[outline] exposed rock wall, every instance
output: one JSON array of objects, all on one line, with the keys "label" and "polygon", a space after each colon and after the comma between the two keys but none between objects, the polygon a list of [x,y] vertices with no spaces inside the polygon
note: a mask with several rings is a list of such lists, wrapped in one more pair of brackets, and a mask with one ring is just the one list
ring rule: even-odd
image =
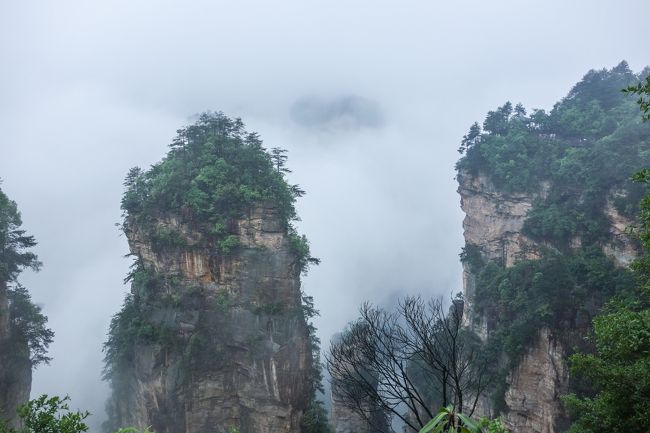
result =
[{"label": "exposed rock wall", "polygon": [[134,348],[129,367],[118,372],[112,380],[113,396],[107,407],[112,425],[150,427],[157,433],[227,433],[234,427],[241,433],[298,433],[303,410],[309,401],[311,386],[311,356],[308,330],[302,310],[299,268],[286,230],[273,207],[258,207],[231,226],[230,230],[238,236],[240,246],[227,256],[221,253],[205,239],[206,228],[182,223],[173,216],[160,217],[155,223],[159,228],[180,233],[185,245],[155,248],[146,229],[131,220],[127,222],[126,231],[131,251],[141,262],[144,268],[175,283],[151,295],[146,299],[147,319],[154,326],[164,325],[172,334],[172,343],[143,343]]},{"label": "exposed rock wall", "polygon": [[461,172],[458,176],[459,184],[458,191],[461,197],[461,207],[465,214],[463,222],[464,235],[466,243],[477,245],[481,247],[487,259],[500,261],[506,266],[510,266],[517,260],[527,258],[537,258],[537,248],[535,243],[520,232],[528,212],[532,207],[535,199],[545,197],[549,187],[548,183],[541,186],[538,191],[533,193],[514,193],[508,194],[498,190],[486,175],[472,176]]},{"label": "exposed rock wall", "polygon": [[[539,249],[537,244],[521,233],[522,228],[528,212],[532,207],[535,199],[545,197],[549,184],[543,184],[537,192],[529,194],[507,194],[499,191],[486,175],[473,176],[460,172],[457,177],[459,184],[458,192],[461,197],[461,207],[465,215],[463,226],[465,243],[480,247],[484,258],[502,263],[506,266],[510,266],[516,261],[522,259],[533,259],[539,257]],[[463,318],[465,324],[473,329],[483,340],[488,337],[488,326],[486,318],[478,317],[472,313],[472,308],[475,291],[475,278],[467,264],[463,264],[463,281],[465,304]]]},{"label": "exposed rock wall", "polygon": [[[462,208],[466,215],[463,222],[465,242],[480,247],[484,259],[496,261],[510,267],[518,260],[539,258],[540,245],[521,233],[526,216],[536,199],[544,199],[550,187],[547,183],[541,184],[536,191],[526,194],[510,194],[499,191],[485,175],[472,176],[466,173],[459,173],[458,177]],[[566,416],[558,397],[568,392],[569,377],[566,359],[567,350],[558,339],[547,329],[543,329],[527,353],[508,377],[505,398],[507,410],[503,415],[504,422],[514,433],[559,433],[566,427]],[[632,223],[617,212],[609,200],[604,211],[611,223],[611,242],[603,246],[603,251],[621,266],[627,266],[637,254],[636,248],[626,235],[625,230]],[[476,292],[476,279],[468,265],[464,264],[463,278],[465,302],[464,323],[485,340],[490,335],[492,318],[478,316],[472,312],[473,299]],[[496,416],[488,399],[481,399],[476,411],[481,415]],[[580,239],[573,239],[570,244],[577,248],[580,244]]]},{"label": "exposed rock wall", "polygon": [[505,395],[505,402],[509,410],[502,418],[505,425],[514,432],[552,433],[562,431],[565,423],[564,410],[559,396],[568,393],[569,373],[565,359],[566,355],[563,347],[547,328],[540,332],[538,339],[516,368],[507,379],[508,388]]},{"label": "exposed rock wall", "polygon": [[612,257],[615,263],[619,266],[627,267],[638,256],[640,248],[638,244],[634,242],[628,234],[627,229],[634,224],[632,221],[620,214],[613,204],[611,199],[607,200],[604,212],[610,222],[610,232],[611,242],[603,246],[603,250],[608,256]]}]

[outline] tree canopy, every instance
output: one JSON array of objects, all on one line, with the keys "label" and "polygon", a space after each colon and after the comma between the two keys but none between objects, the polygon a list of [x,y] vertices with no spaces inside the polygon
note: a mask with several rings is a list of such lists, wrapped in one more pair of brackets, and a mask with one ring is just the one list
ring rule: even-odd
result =
[{"label": "tree canopy", "polygon": [[[644,433],[650,431],[650,192],[650,169],[644,168],[633,176],[634,180],[646,186],[646,194],[641,202],[637,234],[643,246],[644,253],[631,265],[637,280],[636,290],[627,296],[618,296],[607,305],[603,314],[593,320],[594,333],[591,338],[595,345],[595,351],[574,354],[571,358],[572,372],[578,379],[581,386],[576,392],[565,397],[565,403],[576,418],[569,433]],[[650,73],[643,83],[628,86],[624,92],[639,95],[638,104],[644,120],[649,121]]]},{"label": "tree canopy", "polygon": [[122,209],[130,216],[138,218],[154,218],[162,214],[183,215],[187,220],[210,223],[217,236],[227,229],[225,221],[229,218],[240,218],[249,207],[260,203],[267,202],[278,208],[285,224],[296,218],[294,202],[301,193],[299,187],[287,184],[284,175],[288,170],[284,165],[287,157],[285,150],[276,148],[270,153],[265,150],[258,134],[245,131],[242,119],[231,119],[220,112],[214,113],[206,112],[193,124],[178,130],[166,157],[146,171],[136,167],[130,170],[124,184],[126,188],[122,201]]}]

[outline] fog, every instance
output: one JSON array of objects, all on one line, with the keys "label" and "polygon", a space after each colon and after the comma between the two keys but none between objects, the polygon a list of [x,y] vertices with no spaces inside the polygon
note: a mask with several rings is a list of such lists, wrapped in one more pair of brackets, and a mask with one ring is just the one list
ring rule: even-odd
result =
[{"label": "fog", "polygon": [[637,72],[649,63],[650,5],[647,0],[603,1],[377,1],[130,1],[92,2],[80,1],[6,1],[0,4],[0,176],[3,190],[19,204],[25,227],[39,241],[36,251],[45,265],[40,273],[24,272],[21,280],[44,310],[56,335],[51,350],[52,364],[37,368],[31,394],[70,394],[74,405],[94,412],[93,425],[101,421],[108,388],[101,380],[102,346],[111,316],[119,309],[127,288],[122,282],[129,265],[126,241],[115,226],[121,219],[119,206],[124,175],[131,166],[147,167],[162,158],[176,130],[205,109],[242,117],[248,129],[259,132],[266,146],[289,149],[290,180],[308,192],[298,203],[300,231],[310,238],[313,255],[323,260],[304,280],[304,290],[313,296],[322,316],[315,321],[324,344],[351,319],[364,299],[387,306],[402,294],[442,295],[461,288],[459,254],[462,243],[462,216],[453,176],[459,141],[470,125],[507,100],[533,108],[549,109],[591,68],[613,67],[625,58]]}]

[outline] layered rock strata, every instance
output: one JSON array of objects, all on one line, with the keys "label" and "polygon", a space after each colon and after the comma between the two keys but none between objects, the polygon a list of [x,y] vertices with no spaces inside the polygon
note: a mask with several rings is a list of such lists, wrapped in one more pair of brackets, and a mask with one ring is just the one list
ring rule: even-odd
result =
[{"label": "layered rock strata", "polygon": [[[536,199],[545,197],[549,187],[548,183],[543,185],[535,193],[522,193],[506,194],[498,190],[486,175],[473,176],[460,172],[457,177],[459,182],[458,192],[461,198],[461,207],[464,213],[463,228],[465,244],[479,246],[484,260],[500,262],[505,266],[510,266],[518,260],[539,258],[539,245],[521,233],[526,216]],[[463,263],[463,290],[465,302],[463,318],[465,325],[471,327],[484,341],[488,335],[488,325],[487,320],[472,313],[473,301],[476,289],[475,277],[467,263]]]},{"label": "layered rock strata", "polygon": [[113,394],[108,410],[112,425],[149,427],[158,433],[229,433],[235,429],[240,433],[296,433],[300,431],[300,420],[311,394],[311,350],[307,325],[302,310],[299,266],[288,235],[275,209],[267,206],[251,209],[245,217],[230,224],[229,230],[237,236],[238,246],[229,253],[220,252],[207,238],[205,227],[182,223],[176,216],[162,216],[154,223],[156,230],[180,234],[181,241],[172,246],[157,247],[152,241],[150,227],[127,219],[126,232],[131,252],[145,271],[166,282],[145,297],[134,284],[133,295],[142,297],[147,314],[142,319],[152,326],[163,328],[170,337],[162,341],[137,343],[127,367],[115,372],[112,379]]},{"label": "layered rock strata", "polygon": [[[459,173],[458,177],[462,211],[466,214],[463,223],[465,244],[479,247],[484,260],[496,262],[508,267],[519,260],[539,258],[542,247],[522,233],[524,221],[535,200],[545,198],[550,187],[549,183],[542,183],[536,191],[529,193],[506,193],[497,189],[488,176],[481,174],[474,176],[467,173]],[[566,356],[568,351],[557,336],[548,329],[542,329],[526,354],[519,362],[517,368],[508,375],[505,402],[507,408],[502,418],[505,424],[515,433],[559,433],[566,428],[567,419],[559,397],[568,392],[569,378]],[[602,246],[604,252],[620,266],[627,266],[638,253],[638,249],[626,234],[626,229],[632,222],[620,214],[609,200],[604,211],[610,222],[610,242]],[[488,337],[495,319],[478,315],[473,312],[473,301],[476,290],[476,277],[466,262],[463,266],[463,280],[465,304],[464,323],[485,341]],[[488,399],[481,399],[476,410],[479,415],[496,416]],[[580,247],[580,239],[571,239],[571,246]]]}]

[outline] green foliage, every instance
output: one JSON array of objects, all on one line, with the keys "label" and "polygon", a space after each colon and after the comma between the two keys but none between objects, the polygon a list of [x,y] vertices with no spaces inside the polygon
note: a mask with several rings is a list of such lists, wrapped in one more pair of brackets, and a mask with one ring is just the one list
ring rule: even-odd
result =
[{"label": "green foliage", "polygon": [[[91,414],[87,411],[71,411],[68,403],[71,399],[67,396],[63,398],[56,396],[50,397],[47,395],[43,395],[34,399],[19,407],[17,411],[23,428],[17,430],[0,421],[0,433],[80,433],[88,431],[89,427],[84,422]],[[153,433],[149,429],[141,430],[131,427],[117,429],[116,433]]]},{"label": "green foliage", "polygon": [[26,231],[20,228],[22,224],[21,216],[18,210],[15,202],[11,200],[0,189],[0,283],[6,283],[10,281],[14,281],[21,271],[26,268],[39,269],[41,265],[34,253],[28,250],[37,244],[33,236],[26,235]]},{"label": "green foliage", "polygon": [[419,431],[419,433],[509,433],[498,418],[491,420],[486,418],[482,418],[477,421],[462,413],[455,411],[453,406],[449,405],[440,409],[438,413],[423,427]]},{"label": "green foliage", "polygon": [[108,338],[104,345],[105,359],[105,379],[110,378],[113,370],[119,365],[127,365],[134,353],[135,348],[139,344],[154,343],[161,344],[166,347],[172,347],[177,341],[176,331],[172,326],[161,319],[154,320],[151,313],[155,306],[149,302],[156,300],[171,306],[178,306],[188,298],[192,298],[198,294],[196,290],[191,288],[185,289],[180,288],[180,277],[176,275],[162,277],[153,270],[145,267],[142,261],[138,259],[132,265],[129,273],[125,279],[125,283],[131,282],[131,293],[126,295],[122,308],[112,319],[109,329]]},{"label": "green foliage", "polygon": [[640,433],[650,431],[650,309],[634,310],[628,307],[622,306],[594,320],[595,341],[597,352],[593,354],[576,354],[571,357],[572,372],[588,382],[596,391],[596,395],[579,397],[574,394],[565,397],[564,401],[570,411],[579,418],[571,428],[570,433]]},{"label": "green foliage", "polygon": [[[485,263],[476,246],[467,245],[460,257],[477,277],[474,309],[486,319],[490,335],[486,352],[502,368],[493,372],[496,380],[492,395],[497,408],[503,408],[506,372],[515,366],[543,327],[551,329],[556,336],[572,340],[563,342],[570,347],[576,344],[584,349],[589,345],[572,337],[569,330],[578,326],[586,328],[604,303],[614,296],[629,298],[636,284],[634,274],[616,267],[602,252],[602,245],[611,241],[610,222],[605,210],[609,202],[622,214],[631,218],[636,216],[643,193],[629,178],[630,174],[650,164],[650,125],[639,122],[636,106],[619,90],[638,81],[640,76],[631,72],[625,61],[610,70],[589,71],[550,112],[535,110],[529,115],[520,104],[513,108],[509,102],[487,114],[482,130],[475,122],[461,144],[462,157],[456,166],[460,177],[486,175],[498,190],[515,198],[521,193],[538,197],[524,222],[522,232],[542,246],[541,260],[523,260],[506,270],[501,262]],[[634,266],[650,270],[650,261]],[[503,352],[509,362],[500,362]]]},{"label": "green foliage", "polygon": [[[21,228],[22,222],[16,203],[10,199],[0,189],[0,321],[7,324],[9,332],[9,338],[5,341],[0,341],[0,351],[15,359],[28,359],[32,367],[49,362],[50,358],[46,355],[48,346],[52,342],[54,333],[46,327],[47,317],[42,314],[41,309],[33,303],[28,292],[18,281],[19,274],[27,267],[37,271],[41,265],[36,256],[30,249],[36,245],[34,237],[29,235]],[[13,374],[10,370],[3,374]]]},{"label": "green foliage", "polygon": [[634,85],[630,85],[623,90],[623,92],[634,95],[639,95],[637,102],[642,112],[642,117],[644,121],[650,121],[650,73],[645,78],[645,83],[642,81]]},{"label": "green foliage", "polygon": [[561,248],[566,249],[573,237],[575,237],[578,231],[578,226],[582,220],[580,213],[577,209],[551,202],[550,203],[543,200],[537,200],[528,214],[524,224],[523,231],[524,233],[534,239],[543,240]]},{"label": "green foliage", "polygon": [[462,251],[459,256],[462,263],[467,264],[472,272],[478,273],[483,266],[485,265],[480,248],[476,245],[467,243],[462,249]]},{"label": "green foliage", "polygon": [[313,399],[303,414],[300,427],[301,433],[332,433],[335,431],[329,423],[328,415],[326,410],[321,402]]},{"label": "green foliage", "polygon": [[540,329],[545,327],[553,331],[555,335],[567,336],[567,329],[575,327],[575,323],[586,323],[598,312],[597,307],[613,296],[632,292],[636,281],[633,274],[628,270],[616,267],[610,259],[604,255],[600,249],[595,247],[564,254],[549,252],[539,260],[521,261],[507,268],[490,261],[478,271],[474,307],[475,313],[487,318],[490,335],[485,354],[493,359],[493,367],[499,365],[498,359],[505,353],[509,362],[492,372],[496,384],[492,396],[496,409],[504,409],[503,400],[505,377],[516,365],[534,341]]},{"label": "green foliage", "polygon": [[[286,160],[285,150],[275,148],[270,155],[262,146],[262,142],[257,134],[246,132],[241,119],[230,119],[222,113],[203,113],[196,123],[179,130],[166,157],[146,172],[136,167],[130,170],[124,184],[126,188],[122,201],[122,208],[127,216],[141,221],[151,221],[165,214],[183,215],[185,222],[208,224],[213,229],[212,234],[219,240],[233,233],[228,233],[229,222],[243,217],[250,208],[261,203],[271,203],[279,211],[281,220],[287,228],[296,215],[294,205],[295,199],[304,192],[294,185],[289,185],[283,176],[290,171],[283,166]],[[226,243],[225,247],[230,248],[230,243]]]},{"label": "green foliage", "polygon": [[479,420],[479,424],[485,433],[509,433],[508,429],[503,425],[502,421],[498,418],[494,419],[491,419],[484,417]]},{"label": "green foliage", "polygon": [[308,270],[310,265],[317,265],[320,263],[320,259],[311,256],[309,242],[305,235],[298,235],[293,228],[289,232],[289,239],[292,251],[297,259],[296,266],[302,273],[306,273]]},{"label": "green foliage", "polygon": [[[580,380],[583,385],[576,393],[564,396],[564,403],[576,419],[568,432],[573,433],[638,433],[650,431],[650,289],[650,202],[650,196],[647,192],[641,203],[639,238],[644,248],[644,254],[634,262],[632,267],[638,280],[635,292],[616,298],[607,305],[604,314],[593,320],[595,351],[574,354],[570,359],[572,373]],[[650,79],[646,79],[647,85],[629,86],[625,92],[642,95],[638,101],[645,120],[650,120],[647,114],[649,106],[646,98],[650,95]],[[633,176],[635,181],[650,185],[650,170],[644,168]]]},{"label": "green foliage", "polygon": [[315,308],[313,297],[307,295],[303,293],[302,298],[302,311],[303,317],[308,327],[309,339],[312,359],[310,376],[311,388],[310,400],[301,420],[301,433],[331,433],[334,431],[332,427],[329,423],[327,413],[321,401],[317,399],[318,393],[323,393],[324,391],[322,384],[323,377],[322,370],[323,368],[320,357],[320,340],[316,334],[316,329],[313,323],[312,319],[320,314]]},{"label": "green foliage", "polygon": [[90,415],[89,412],[71,411],[68,405],[69,397],[61,398],[56,396],[50,397],[43,395],[40,397],[30,401],[18,409],[18,414],[25,428],[18,430],[10,428],[5,425],[0,425],[0,433],[78,433],[88,431],[88,427],[83,421]]},{"label": "green foliage", "polygon": [[15,350],[27,343],[28,354],[32,367],[35,367],[42,363],[48,364],[51,358],[47,356],[47,349],[53,340],[54,332],[46,327],[47,317],[42,314],[41,308],[33,303],[31,297],[26,289],[17,283],[16,285],[8,290],[10,321],[10,335],[13,342],[12,346]]},{"label": "green foliage", "polygon": [[177,341],[176,329],[162,322],[153,322],[150,312],[150,307],[142,301],[141,297],[129,293],[126,297],[121,310],[112,318],[109,328],[108,339],[104,344],[105,364],[103,376],[107,381],[131,364],[136,353],[138,345],[151,344],[159,344],[165,347],[173,347]]},{"label": "green foliage", "polygon": [[[199,250],[215,257],[210,266],[218,267],[221,258],[237,254],[242,248],[241,220],[253,216],[258,209],[263,209],[287,236],[289,247],[295,256],[295,272],[306,272],[310,264],[318,263],[318,259],[311,257],[307,238],[299,235],[293,225],[297,217],[294,205],[297,198],[305,194],[301,187],[287,183],[286,150],[275,148],[268,152],[257,134],[246,132],[241,119],[230,119],[222,113],[203,113],[195,123],[179,130],[166,157],[146,171],[136,167],[130,170],[124,182],[125,190],[122,200],[123,222],[122,229],[128,234],[135,232],[151,244],[153,251],[160,255],[190,250]],[[187,380],[195,371],[209,371],[216,366],[235,361],[225,356],[233,351],[228,348],[236,327],[233,318],[241,304],[225,290],[207,293],[188,286],[188,280],[180,276],[161,275],[144,265],[142,258],[137,257],[125,281],[131,283],[131,293],[127,295],[122,308],[112,319],[106,344],[104,378],[111,381],[114,398],[128,398],[133,362],[138,351],[153,345],[181,360],[180,381]],[[254,312],[260,315],[300,315],[301,311],[278,304],[258,305]],[[178,320],[171,318],[179,310],[195,313],[190,331],[181,331]],[[265,333],[255,331],[243,336],[245,344],[251,346],[264,341]],[[314,388],[320,387],[320,370],[316,363],[313,375]],[[302,313],[308,315],[316,312],[310,302]],[[320,420],[315,406],[310,406],[315,412],[310,415],[313,420]],[[316,337],[310,323],[310,338]]]},{"label": "green foliage", "polygon": [[159,252],[166,250],[184,248],[182,247],[187,247],[187,241],[181,232],[173,228],[160,225],[153,225],[149,232],[149,238],[154,251]]},{"label": "green foliage", "polygon": [[239,236],[235,235],[228,235],[223,239],[218,242],[219,248],[224,255],[229,255],[233,253],[240,244]]}]

